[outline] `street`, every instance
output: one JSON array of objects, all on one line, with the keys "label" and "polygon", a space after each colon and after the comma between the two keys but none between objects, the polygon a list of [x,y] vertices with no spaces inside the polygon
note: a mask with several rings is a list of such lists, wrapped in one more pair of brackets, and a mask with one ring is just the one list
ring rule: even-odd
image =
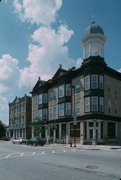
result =
[{"label": "street", "polygon": [[0,142],[0,180],[44,180],[57,180],[55,179],[62,180],[80,180],[78,179],[85,180],[119,180],[121,177],[121,149],[117,150],[84,150],[73,148],[62,147],[49,145],[42,147],[39,146],[37,147],[22,145],[13,144],[10,142]]}]

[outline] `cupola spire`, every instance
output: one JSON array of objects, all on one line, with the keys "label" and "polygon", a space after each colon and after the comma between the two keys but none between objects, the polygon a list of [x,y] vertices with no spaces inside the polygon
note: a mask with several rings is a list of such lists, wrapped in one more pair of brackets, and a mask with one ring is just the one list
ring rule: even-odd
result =
[{"label": "cupola spire", "polygon": [[90,26],[86,28],[84,38],[82,39],[83,53],[83,59],[85,59],[89,57],[90,56],[99,56],[104,57],[104,46],[106,38],[105,38],[103,29],[98,25],[96,24],[94,20],[94,16],[92,16],[92,22]]}]

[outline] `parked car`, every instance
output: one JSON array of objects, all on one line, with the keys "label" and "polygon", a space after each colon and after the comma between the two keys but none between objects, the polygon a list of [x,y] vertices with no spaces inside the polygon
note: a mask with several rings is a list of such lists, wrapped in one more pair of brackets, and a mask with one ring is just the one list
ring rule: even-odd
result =
[{"label": "parked car", "polygon": [[13,139],[12,142],[14,144],[26,144],[28,141],[28,139],[20,138],[16,138],[18,139]]},{"label": "parked car", "polygon": [[31,139],[27,141],[27,145],[32,145],[36,146],[39,145],[44,146],[46,143],[46,139],[40,138],[31,138]]}]

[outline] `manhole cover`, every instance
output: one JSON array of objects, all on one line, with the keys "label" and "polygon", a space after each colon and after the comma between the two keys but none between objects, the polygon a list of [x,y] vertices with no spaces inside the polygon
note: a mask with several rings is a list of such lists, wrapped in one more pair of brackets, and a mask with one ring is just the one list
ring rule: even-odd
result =
[{"label": "manhole cover", "polygon": [[87,165],[89,166],[85,166],[89,169],[96,169],[100,167],[96,165]]}]

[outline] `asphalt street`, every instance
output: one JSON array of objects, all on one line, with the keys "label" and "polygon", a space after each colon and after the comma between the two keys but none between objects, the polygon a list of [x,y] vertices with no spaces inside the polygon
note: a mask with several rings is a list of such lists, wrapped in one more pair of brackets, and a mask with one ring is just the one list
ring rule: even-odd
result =
[{"label": "asphalt street", "polygon": [[17,145],[10,142],[0,142],[0,180],[78,180],[116,180],[120,180],[121,176],[121,149],[113,150],[88,150],[59,146],[47,145],[43,147],[37,147],[22,145]]}]

